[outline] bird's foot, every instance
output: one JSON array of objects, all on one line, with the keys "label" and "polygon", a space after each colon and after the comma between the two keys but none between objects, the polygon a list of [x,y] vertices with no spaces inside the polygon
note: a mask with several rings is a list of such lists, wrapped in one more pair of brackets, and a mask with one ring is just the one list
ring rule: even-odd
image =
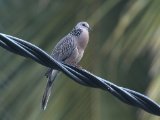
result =
[{"label": "bird's foot", "polygon": [[82,69],[82,65],[81,67],[79,64],[77,64],[75,65],[73,66],[80,69]]}]

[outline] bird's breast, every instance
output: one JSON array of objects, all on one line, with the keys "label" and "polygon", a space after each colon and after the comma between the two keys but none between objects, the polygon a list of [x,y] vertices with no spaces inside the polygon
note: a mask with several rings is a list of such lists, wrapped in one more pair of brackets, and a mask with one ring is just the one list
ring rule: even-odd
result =
[{"label": "bird's breast", "polygon": [[78,50],[79,49],[80,49],[84,50],[86,47],[88,43],[89,39],[89,34],[87,30],[83,30],[83,31],[79,37],[77,41]]}]

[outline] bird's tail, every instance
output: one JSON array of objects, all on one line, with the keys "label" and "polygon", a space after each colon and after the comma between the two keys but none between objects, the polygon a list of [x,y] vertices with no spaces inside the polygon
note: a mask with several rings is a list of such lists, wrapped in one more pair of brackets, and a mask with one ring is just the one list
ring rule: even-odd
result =
[{"label": "bird's tail", "polygon": [[47,72],[48,76],[48,81],[43,95],[42,100],[41,106],[43,110],[45,110],[47,106],[48,101],[51,93],[52,85],[58,73],[58,71],[56,70],[51,70],[48,74]]}]

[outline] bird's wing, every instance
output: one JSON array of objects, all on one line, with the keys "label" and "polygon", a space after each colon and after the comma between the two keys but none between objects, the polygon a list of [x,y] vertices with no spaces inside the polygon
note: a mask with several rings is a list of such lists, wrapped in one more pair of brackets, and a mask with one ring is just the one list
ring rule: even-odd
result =
[{"label": "bird's wing", "polygon": [[[59,41],[52,52],[51,55],[53,58],[61,62],[62,62],[64,61],[72,55],[72,53],[76,47],[75,40],[75,38],[73,36],[69,35],[66,36]],[[48,79],[49,74],[53,71],[52,70],[50,67],[45,74],[45,75]]]},{"label": "bird's wing", "polygon": [[59,61],[64,61],[72,55],[72,53],[76,47],[75,40],[75,38],[73,36],[69,35],[66,36],[59,41],[55,47],[51,55],[52,57]]}]

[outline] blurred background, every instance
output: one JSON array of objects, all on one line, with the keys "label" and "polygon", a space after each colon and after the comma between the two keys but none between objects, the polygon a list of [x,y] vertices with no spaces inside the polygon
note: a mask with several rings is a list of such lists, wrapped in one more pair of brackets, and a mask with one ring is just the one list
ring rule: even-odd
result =
[{"label": "blurred background", "polygon": [[[0,0],[0,32],[18,37],[30,42],[38,46],[50,54],[54,46],[62,36],[66,35],[75,25],[78,21],[88,21],[93,30],[90,34],[90,41],[82,61],[80,62],[81,66],[95,74],[104,78],[118,85],[132,89],[148,96],[157,102],[160,103],[160,35],[160,0],[70,0],[66,1],[62,0]],[[30,60],[9,52],[0,47],[0,119],[3,120],[160,120],[160,118],[147,113],[137,108],[124,104],[107,92],[102,90],[85,87],[76,83],[61,73],[55,82],[50,101],[46,110],[42,111],[40,108],[41,99],[47,80],[44,76],[46,69],[45,67]]]}]

